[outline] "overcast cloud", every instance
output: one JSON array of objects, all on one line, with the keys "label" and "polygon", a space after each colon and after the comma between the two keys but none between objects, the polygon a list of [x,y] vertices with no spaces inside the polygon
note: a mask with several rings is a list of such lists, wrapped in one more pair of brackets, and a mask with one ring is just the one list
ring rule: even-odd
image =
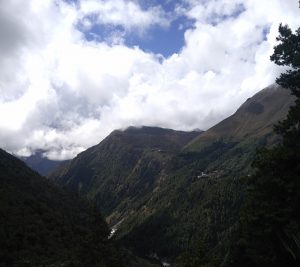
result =
[{"label": "overcast cloud", "polygon": [[[234,112],[242,102],[261,89],[273,83],[280,70],[269,61],[278,31],[279,22],[287,23],[295,30],[300,24],[298,0],[273,0],[269,1],[253,0],[183,0],[178,2],[174,10],[166,10],[159,6],[141,7],[139,1],[114,0],[106,1],[89,0],[73,3],[56,0],[12,0],[8,1],[0,0],[0,147],[14,153],[21,155],[27,155],[38,149],[48,149],[47,156],[53,159],[64,159],[71,158],[81,151],[98,143],[113,130],[130,126],[150,125],[185,130],[191,130],[195,128],[207,129]],[[136,47],[126,47],[124,40],[132,33],[145,37],[153,27],[168,28],[176,16],[183,16],[194,21],[194,26],[185,31],[185,44],[181,51],[167,58]],[[91,28],[102,26],[114,28],[103,40],[86,40],[86,34]]]}]

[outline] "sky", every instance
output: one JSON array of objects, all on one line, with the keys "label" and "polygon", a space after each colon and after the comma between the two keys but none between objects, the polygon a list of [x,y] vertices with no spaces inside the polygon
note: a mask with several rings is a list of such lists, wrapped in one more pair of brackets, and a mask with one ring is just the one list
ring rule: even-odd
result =
[{"label": "sky", "polygon": [[196,128],[205,130],[232,114],[246,99],[273,82],[282,70],[269,60],[276,42],[279,23],[288,24],[294,30],[300,26],[300,12],[298,0],[152,0],[0,0],[0,147],[14,154],[27,156],[39,149],[46,151],[44,155],[51,159],[61,160],[73,158],[78,153],[98,143],[112,131],[130,126],[156,126],[188,131]]}]

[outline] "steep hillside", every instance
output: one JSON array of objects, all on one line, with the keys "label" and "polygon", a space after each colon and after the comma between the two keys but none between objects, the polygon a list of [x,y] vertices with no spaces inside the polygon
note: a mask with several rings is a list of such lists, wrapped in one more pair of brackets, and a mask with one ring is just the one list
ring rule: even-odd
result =
[{"label": "steep hillside", "polygon": [[67,166],[53,174],[51,178],[71,189],[97,200],[98,205],[103,209],[109,222],[117,228],[116,238],[141,255],[157,256],[172,262],[186,261],[190,255],[201,248],[203,259],[215,257],[216,267],[222,263],[224,245],[235,228],[244,194],[247,187],[243,176],[251,175],[251,162],[257,148],[274,144],[276,138],[272,132],[272,125],[286,115],[289,107],[294,100],[284,89],[272,86],[263,90],[245,102],[235,114],[200,135],[192,133],[184,141],[174,144],[174,136],[167,134],[159,137],[157,130],[150,135],[145,133],[148,128],[136,129],[132,128],[124,132],[116,131],[97,146],[92,148],[81,154]]},{"label": "steep hillside", "polygon": [[59,165],[66,163],[66,161],[59,161],[51,160],[44,156],[44,151],[38,150],[32,155],[28,157],[20,157],[20,159],[26,163],[30,168],[36,171],[41,175],[45,176],[57,168],[58,168]]},{"label": "steep hillside", "polygon": [[263,138],[271,133],[272,133],[274,123],[285,117],[291,104],[296,100],[291,96],[289,91],[280,87],[277,85],[272,85],[257,93],[257,94],[250,98],[231,116],[216,125],[191,142],[186,147],[186,151],[198,151],[202,148],[209,145],[214,142],[222,140],[228,142],[242,141],[246,138],[257,139]]},{"label": "steep hillside", "polygon": [[29,168],[21,161],[0,149],[0,262],[0,266],[108,266],[152,266],[141,260],[116,247],[108,238],[110,231],[96,207],[80,198],[75,194],[68,193],[58,188]]},{"label": "steep hillside", "polygon": [[154,251],[159,255],[174,260],[177,256],[187,252],[191,253],[200,247],[203,251],[202,258],[216,256],[216,266],[222,263],[222,249],[235,227],[239,215],[239,211],[247,185],[243,177],[252,174],[251,165],[256,149],[276,142],[276,138],[272,132],[272,124],[283,118],[287,113],[289,106],[295,101],[284,89],[273,86],[263,90],[248,100],[241,106],[235,114],[208,130],[192,141],[179,153],[168,162],[164,169],[163,181],[147,202],[120,225],[118,235],[126,244],[133,247],[138,253],[148,254]]},{"label": "steep hillside", "polygon": [[0,223],[1,227],[0,250],[1,266],[10,266],[22,264],[45,266],[53,264],[63,264],[72,263],[76,266],[83,264],[86,266],[94,266],[98,262],[100,266],[111,266],[109,254],[113,252],[107,242],[107,237],[109,233],[109,229],[98,211],[87,203],[76,196],[65,192],[57,188],[28,168],[24,163],[0,149]]},{"label": "steep hillside", "polygon": [[144,127],[138,128],[130,127],[124,131],[117,130],[112,133],[98,145],[91,148],[80,154],[73,160],[52,173],[49,177],[57,183],[65,186],[71,190],[96,200],[102,210],[106,216],[110,216],[109,221],[112,225],[118,222],[140,206],[151,197],[152,192],[159,182],[158,179],[167,161],[180,151],[184,145],[200,134],[199,132],[184,132],[152,127]]},{"label": "steep hillside", "polygon": [[276,85],[272,85],[264,89],[249,99],[231,116],[208,130],[198,137],[193,140],[184,148],[184,152],[192,158],[197,157],[197,155],[208,154],[202,168],[208,172],[216,170],[221,170],[227,173],[243,175],[247,175],[251,173],[251,162],[257,148],[265,146],[270,146],[276,143],[278,139],[273,132],[273,125],[277,122],[285,117],[289,108],[294,103],[295,98],[291,96],[289,91]]}]

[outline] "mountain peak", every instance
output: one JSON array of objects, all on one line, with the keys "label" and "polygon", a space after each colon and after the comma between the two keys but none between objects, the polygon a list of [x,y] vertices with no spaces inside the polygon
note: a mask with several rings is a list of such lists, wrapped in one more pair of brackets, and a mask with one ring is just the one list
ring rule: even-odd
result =
[{"label": "mountain peak", "polygon": [[258,138],[272,133],[274,124],[285,117],[290,107],[294,102],[295,100],[289,91],[277,85],[271,85],[257,93],[252,97],[247,99],[233,115],[227,118],[216,125],[209,129],[187,145],[186,149],[190,151],[197,150],[200,148],[218,140],[240,140],[245,137],[250,138]]}]

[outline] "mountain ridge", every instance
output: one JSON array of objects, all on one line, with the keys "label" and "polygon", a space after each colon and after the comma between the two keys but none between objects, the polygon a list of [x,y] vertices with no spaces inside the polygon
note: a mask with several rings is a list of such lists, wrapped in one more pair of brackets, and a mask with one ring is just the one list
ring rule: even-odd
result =
[{"label": "mountain ridge", "polygon": [[208,252],[220,250],[221,245],[231,234],[237,222],[240,206],[247,187],[242,177],[252,174],[251,163],[257,149],[276,143],[276,137],[272,131],[272,124],[283,118],[294,99],[282,88],[270,86],[255,95],[244,103],[233,115],[206,131],[183,138],[184,142],[173,132],[173,139],[167,134],[162,138],[155,138],[143,133],[148,128],[129,128],[128,132],[115,131],[98,145],[84,152],[69,164],[63,172],[54,173],[49,177],[61,185],[96,200],[111,226],[117,225],[118,229],[115,237],[139,254],[145,256],[153,253],[166,258],[173,262],[185,251],[194,249],[198,246],[205,247]]},{"label": "mountain ridge", "polygon": [[[252,138],[260,137],[267,134],[272,133],[274,124],[284,117],[287,113],[289,108],[295,100],[291,95],[289,91],[275,84],[267,87],[256,94],[252,97],[247,99],[237,110],[235,113],[209,129],[196,139],[191,141],[185,148],[189,152],[206,145],[204,144],[219,140],[219,139],[230,140],[239,140],[245,137],[254,137]],[[272,105],[268,105],[270,101],[272,101]]]},{"label": "mountain ridge", "polygon": [[48,159],[44,154],[48,151],[42,150],[36,150],[33,154],[27,157],[23,156],[19,157],[18,158],[25,162],[30,168],[38,172],[40,175],[45,176],[47,175],[60,166],[58,165],[64,164],[70,160],[65,160],[61,161]]},{"label": "mountain ridge", "polygon": [[[90,204],[73,194],[68,193],[63,190],[58,188],[26,166],[24,162],[20,160],[0,149],[0,201],[0,222],[1,228],[0,232],[1,236],[0,241],[1,266],[7,266],[27,264],[42,264],[44,267],[52,264],[59,264],[72,263],[76,266],[83,264],[87,266],[92,266],[95,260],[103,263],[99,266],[107,266],[110,255],[105,256],[105,249],[108,254],[112,252],[105,244],[105,240],[109,233],[109,229],[103,220],[99,212],[91,207]],[[84,259],[80,250],[85,251],[85,249],[91,249],[87,254],[88,258]],[[93,240],[88,236],[93,233],[99,235]],[[96,252],[100,253],[97,257],[92,255]]]},{"label": "mountain ridge", "polygon": [[98,208],[91,202],[87,200],[56,186],[50,181],[27,166],[23,161],[0,149],[0,233],[0,266],[39,266],[48,267],[52,266],[123,267],[156,267],[161,266],[156,262],[152,263],[137,257],[127,250],[121,247],[109,238],[111,231],[102,216]]},{"label": "mountain ridge", "polygon": [[[128,203],[134,202],[134,197],[137,193],[142,197],[149,195],[156,185],[156,180],[167,161],[174,155],[181,150],[184,145],[201,133],[197,132],[186,132],[160,128],[143,126],[145,127],[130,127],[124,130],[115,130],[106,138],[98,144],[81,153],[74,159],[49,175],[49,178],[61,185],[67,186],[70,190],[81,193],[89,198],[96,200],[105,215],[111,215],[111,211],[119,207],[121,215],[124,208],[122,205],[128,206]],[[109,223],[113,224],[118,222],[120,216],[116,215],[117,218],[113,218],[109,219]],[[137,192],[142,188],[142,193]],[[144,179],[138,179],[141,175]],[[130,213],[127,209],[125,214]]]}]

